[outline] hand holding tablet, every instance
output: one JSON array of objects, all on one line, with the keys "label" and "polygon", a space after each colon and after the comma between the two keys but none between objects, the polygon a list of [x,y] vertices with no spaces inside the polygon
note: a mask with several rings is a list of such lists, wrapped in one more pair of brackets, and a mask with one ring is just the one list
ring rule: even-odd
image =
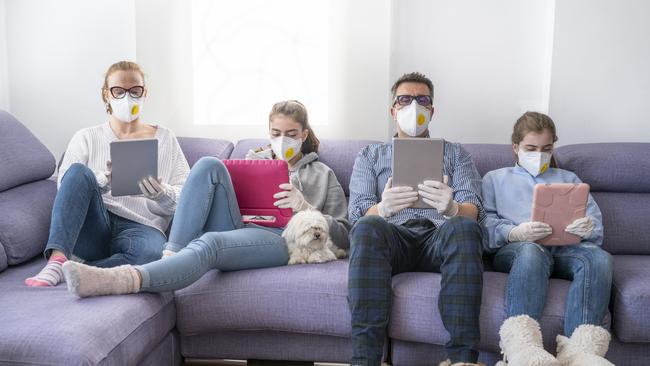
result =
[{"label": "hand holding tablet", "polygon": [[144,180],[148,181],[148,177],[158,177],[158,139],[134,139],[132,140],[121,140],[110,142],[111,161],[107,163],[109,171],[111,186],[111,192],[113,196],[117,196],[140,195],[144,193],[140,187]]}]

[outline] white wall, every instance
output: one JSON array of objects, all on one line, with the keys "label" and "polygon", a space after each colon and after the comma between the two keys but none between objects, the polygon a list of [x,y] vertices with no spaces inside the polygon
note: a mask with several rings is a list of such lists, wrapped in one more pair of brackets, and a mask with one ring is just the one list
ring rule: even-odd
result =
[{"label": "white wall", "polygon": [[508,143],[514,122],[521,113],[527,110],[548,111],[549,70],[552,47],[553,13],[554,1],[512,0],[491,1],[475,0],[446,1],[442,0],[412,0],[407,3],[395,0],[393,12],[393,41],[390,80],[394,81],[405,72],[421,71],[433,81],[435,90],[434,105],[436,110],[430,126],[431,135],[461,142]]},{"label": "white wall", "polygon": [[[388,91],[389,85],[388,79],[391,0],[360,0],[356,1],[332,0],[330,4],[330,16],[329,97],[329,120],[327,126],[317,126],[318,137],[385,139],[387,121],[386,106],[389,101]],[[147,83],[149,91],[143,114],[143,120],[150,123],[160,123],[173,129],[177,135],[191,136],[214,137],[236,141],[243,138],[268,136],[266,128],[229,125],[197,125],[193,123],[192,96],[194,91],[192,86],[191,3],[180,0],[157,1],[153,0],[137,0],[136,5],[136,39],[137,59],[148,75]]]},{"label": "white wall", "polygon": [[647,18],[650,13],[650,2],[643,0],[571,0],[558,2],[557,7],[551,91],[550,111],[559,128],[558,134],[562,143],[631,141],[650,142],[650,39],[650,23]]},{"label": "white wall", "polygon": [[0,0],[0,109],[5,110],[10,110],[9,97],[8,73],[7,66],[7,55],[6,44],[7,40],[6,35],[5,6],[5,0]]},{"label": "white wall", "polygon": [[135,60],[135,33],[134,0],[104,0],[100,1],[70,0],[47,1],[43,0],[10,0],[5,2],[10,105],[10,111],[46,144],[57,158],[63,153],[72,134],[81,128],[102,123],[107,120],[101,96],[101,89],[104,73],[111,64],[122,59]]}]

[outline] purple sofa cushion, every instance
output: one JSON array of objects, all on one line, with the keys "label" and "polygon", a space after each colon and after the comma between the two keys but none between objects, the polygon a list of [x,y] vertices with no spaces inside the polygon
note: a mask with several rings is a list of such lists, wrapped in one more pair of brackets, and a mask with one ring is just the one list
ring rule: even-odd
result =
[{"label": "purple sofa cushion", "polygon": [[650,254],[650,225],[648,225],[648,209],[650,206],[650,194],[644,193],[624,193],[594,192],[593,195],[602,213],[604,228],[604,237],[603,248],[613,254]]},{"label": "purple sofa cushion", "polygon": [[[333,170],[346,195],[349,196],[349,184],[355,159],[359,151],[364,147],[370,144],[377,143],[379,141],[367,140],[351,140],[321,139],[319,149],[319,160],[329,167]],[[268,139],[246,139],[238,142],[235,147],[230,158],[237,159],[243,159],[249,150],[269,145]]]},{"label": "purple sofa cushion", "polygon": [[585,182],[591,185],[591,191],[642,193],[650,193],[650,143],[599,143],[597,144],[582,144],[563,146],[556,149],[556,157],[560,167],[574,172]]},{"label": "purple sofa cushion", "polygon": [[228,330],[263,330],[304,333],[344,337],[350,337],[350,315],[347,302],[347,261],[336,261],[323,264],[295,265],[263,269],[231,272],[210,271],[192,285],[175,293],[175,299],[177,311],[177,326],[182,336],[220,332]]},{"label": "purple sofa cushion", "polygon": [[462,144],[462,146],[472,157],[472,159],[482,177],[487,173],[487,172],[501,168],[514,166],[515,162],[512,146],[508,144]]},{"label": "purple sofa cushion", "polygon": [[[393,277],[393,301],[389,331],[390,338],[413,342],[442,345],[449,341],[449,335],[443,325],[437,304],[440,290],[440,273],[404,273]],[[502,273],[490,272],[484,272],[483,293],[480,322],[481,339],[479,349],[494,352],[500,352],[498,332],[502,322],[506,319],[504,298],[507,275]],[[540,321],[546,350],[555,350],[555,335],[563,333],[564,314],[567,294],[570,282],[565,280],[551,279],[546,304]],[[605,325],[609,324],[610,317],[606,316]]]},{"label": "purple sofa cushion", "polygon": [[5,213],[0,215],[0,245],[4,248],[7,264],[12,265],[22,263],[43,252],[48,238],[52,207],[56,193],[56,183],[51,180],[42,180],[36,182],[25,184],[0,193],[0,212]]},{"label": "purple sofa cushion", "polygon": [[0,244],[0,272],[4,271],[8,266],[6,253],[5,253],[3,245]]},{"label": "purple sofa cushion", "polygon": [[[68,292],[65,283],[53,288],[31,288],[24,285],[24,279],[37,273],[46,263],[44,259],[38,259],[20,266],[12,267],[0,274],[0,338],[0,364],[23,365],[33,364],[44,365],[135,365],[147,360],[147,356],[163,341],[174,327],[175,311],[171,293],[161,294],[143,294],[120,296],[109,296],[80,299]],[[165,364],[172,364],[174,350],[167,350]]]},{"label": "purple sofa cushion", "polygon": [[208,138],[188,137],[178,137],[177,139],[186,158],[191,168],[201,157],[209,156],[216,157],[220,159],[227,159],[230,155],[234,147],[233,143],[225,140]]},{"label": "purple sofa cushion", "polygon": [[617,337],[624,342],[650,342],[650,298],[650,256],[615,255],[614,260],[614,271],[612,296],[613,328]]},{"label": "purple sofa cushion", "polygon": [[10,189],[19,185],[39,180],[46,179],[52,175],[55,169],[55,159],[48,149],[26,128],[16,119],[10,114],[0,109],[0,192]]}]

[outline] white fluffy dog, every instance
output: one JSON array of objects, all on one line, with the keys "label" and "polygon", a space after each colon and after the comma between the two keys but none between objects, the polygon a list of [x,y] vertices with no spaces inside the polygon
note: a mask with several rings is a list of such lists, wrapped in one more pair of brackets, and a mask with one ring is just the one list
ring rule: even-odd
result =
[{"label": "white fluffy dog", "polygon": [[334,245],[329,235],[329,226],[323,214],[315,210],[307,210],[296,213],[289,222],[282,235],[285,239],[288,247],[289,256],[289,260],[288,264],[322,263],[346,257],[346,252]]}]

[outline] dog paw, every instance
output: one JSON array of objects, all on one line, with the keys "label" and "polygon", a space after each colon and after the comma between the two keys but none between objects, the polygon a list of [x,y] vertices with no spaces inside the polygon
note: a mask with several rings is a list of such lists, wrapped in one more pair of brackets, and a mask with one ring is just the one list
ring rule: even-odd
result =
[{"label": "dog paw", "polygon": [[305,258],[301,256],[294,256],[289,258],[288,265],[303,264],[307,263],[307,261],[305,261]]},{"label": "dog paw", "polygon": [[324,249],[324,250],[315,251],[310,254],[307,260],[308,263],[323,263],[336,260],[336,257],[332,251],[328,249]]}]

